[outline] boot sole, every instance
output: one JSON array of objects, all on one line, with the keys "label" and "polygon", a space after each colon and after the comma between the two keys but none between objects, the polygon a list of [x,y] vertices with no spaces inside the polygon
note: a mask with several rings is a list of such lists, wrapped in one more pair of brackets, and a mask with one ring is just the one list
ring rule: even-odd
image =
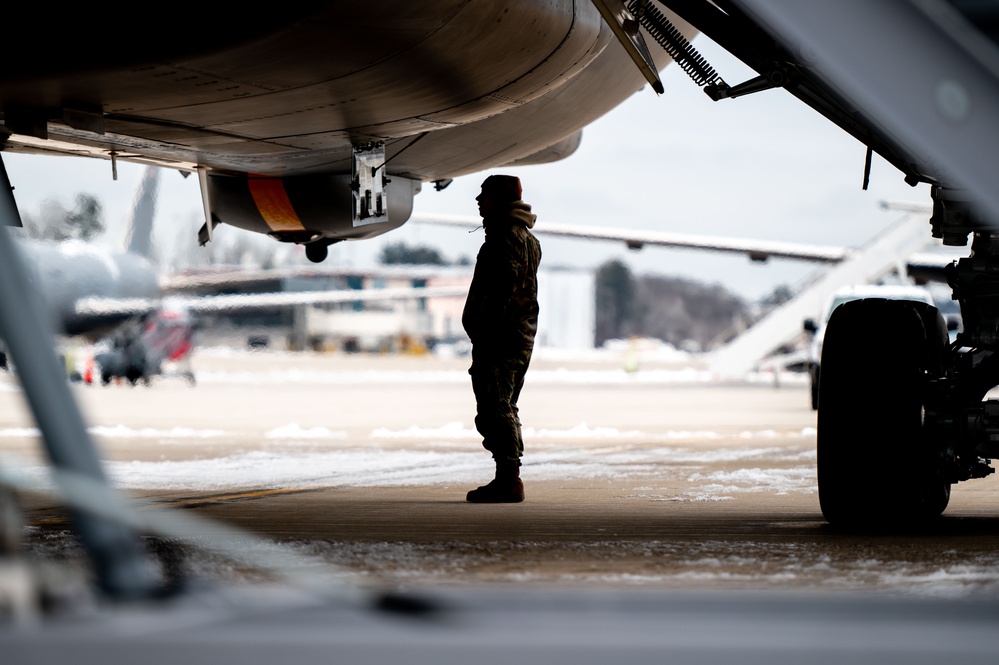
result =
[{"label": "boot sole", "polygon": [[477,498],[467,495],[466,498],[466,502],[473,503],[519,503],[524,501],[525,497],[521,496],[517,497],[501,498]]}]

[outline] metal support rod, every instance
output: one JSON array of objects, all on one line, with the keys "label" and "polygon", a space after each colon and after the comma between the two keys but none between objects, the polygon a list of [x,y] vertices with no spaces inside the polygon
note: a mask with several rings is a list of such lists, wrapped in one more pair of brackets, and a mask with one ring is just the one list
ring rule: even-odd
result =
[{"label": "metal support rod", "polygon": [[[54,351],[54,343],[50,325],[19,250],[4,225],[14,224],[18,213],[10,185],[0,190],[0,335],[4,340],[36,422],[41,431],[49,458],[55,468],[79,474],[101,483],[107,483],[95,446],[88,433],[80,410],[74,399]],[[135,598],[149,596],[155,586],[148,561],[144,557],[136,534],[119,523],[70,509],[81,540],[89,554],[101,589],[114,598]],[[0,183],[8,183],[5,165],[0,157]]]},{"label": "metal support rod", "polygon": [[199,187],[201,195],[205,219],[205,224],[203,228],[206,234],[203,240],[200,232],[199,234],[199,244],[202,246],[213,239],[213,232],[214,222],[211,207],[208,186],[208,175],[207,168],[199,165],[197,171],[199,182]]}]

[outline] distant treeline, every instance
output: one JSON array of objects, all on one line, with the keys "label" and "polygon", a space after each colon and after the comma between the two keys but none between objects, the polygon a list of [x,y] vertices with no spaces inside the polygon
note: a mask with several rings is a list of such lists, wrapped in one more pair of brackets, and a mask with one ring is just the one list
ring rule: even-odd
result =
[{"label": "distant treeline", "polygon": [[693,346],[699,349],[707,350],[726,341],[743,329],[751,314],[750,306],[741,298],[719,285],[712,285],[683,278],[652,275],[634,276],[623,262],[615,260],[604,264],[598,269],[596,277],[596,346],[602,345],[606,340],[634,336],[656,338],[680,348]]},{"label": "distant treeline", "polygon": [[382,249],[379,256],[379,263],[386,265],[436,265],[440,266],[451,265],[470,265],[471,261],[468,257],[463,256],[453,263],[445,258],[437,249],[423,245],[409,245],[402,241],[394,243],[386,244]]}]

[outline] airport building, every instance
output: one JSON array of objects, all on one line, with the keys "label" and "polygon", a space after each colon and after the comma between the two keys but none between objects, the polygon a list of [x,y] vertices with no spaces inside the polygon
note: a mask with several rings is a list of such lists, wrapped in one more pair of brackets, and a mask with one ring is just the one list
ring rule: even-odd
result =
[{"label": "airport building", "polygon": [[[466,353],[470,347],[460,321],[465,298],[461,295],[385,301],[377,300],[261,309],[248,313],[218,315],[201,327],[203,343],[254,344],[325,351],[422,353],[434,350],[450,353]],[[388,289],[450,287],[467,288],[472,279],[472,266],[384,266],[369,269],[297,270],[283,274],[270,272],[265,279],[226,283],[206,288],[196,274],[184,277],[199,284],[201,293],[303,292],[351,289],[361,291]],[[593,348],[595,324],[595,277],[592,270],[543,266],[539,273],[539,329],[536,343],[538,347],[580,350]]]}]

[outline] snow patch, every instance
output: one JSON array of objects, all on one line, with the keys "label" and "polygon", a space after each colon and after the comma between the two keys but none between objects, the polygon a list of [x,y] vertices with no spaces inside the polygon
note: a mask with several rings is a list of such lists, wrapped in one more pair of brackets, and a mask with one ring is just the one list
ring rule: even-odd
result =
[{"label": "snow patch", "polygon": [[304,428],[297,423],[290,423],[290,424],[273,429],[266,433],[264,436],[269,439],[344,439],[348,436],[346,432],[342,431],[334,431],[324,427],[320,427]]}]

